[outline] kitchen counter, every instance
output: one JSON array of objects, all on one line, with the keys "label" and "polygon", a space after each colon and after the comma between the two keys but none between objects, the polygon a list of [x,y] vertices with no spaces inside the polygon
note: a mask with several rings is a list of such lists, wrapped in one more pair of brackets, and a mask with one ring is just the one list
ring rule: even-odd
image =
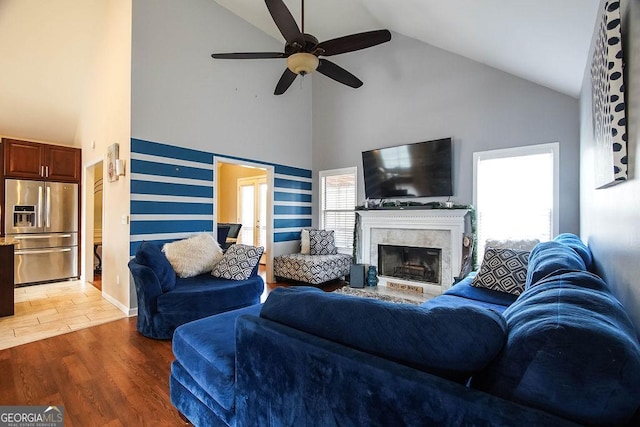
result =
[{"label": "kitchen counter", "polygon": [[14,247],[18,242],[12,238],[0,238],[0,267],[0,316],[8,316],[14,314]]},{"label": "kitchen counter", "polygon": [[9,237],[0,237],[0,246],[3,246],[16,245],[19,243],[16,239]]}]

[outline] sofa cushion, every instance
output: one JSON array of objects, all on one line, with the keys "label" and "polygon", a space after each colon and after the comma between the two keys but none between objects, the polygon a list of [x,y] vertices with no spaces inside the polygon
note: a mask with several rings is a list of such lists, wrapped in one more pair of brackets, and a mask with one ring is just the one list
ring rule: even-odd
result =
[{"label": "sofa cushion", "polygon": [[431,299],[421,304],[421,307],[427,308],[442,307],[447,307],[451,308],[458,307],[475,307],[479,309],[488,309],[500,314],[506,310],[507,306],[499,304],[453,295],[443,294],[439,296]]},{"label": "sofa cushion", "polygon": [[216,263],[222,259],[223,252],[218,243],[211,234],[205,233],[201,233],[197,235],[186,239],[166,243],[163,248],[163,251],[179,277],[184,278],[192,277],[207,272],[211,272]]},{"label": "sofa cushion", "polygon": [[235,280],[245,280],[252,276],[259,262],[265,248],[241,244],[234,244],[224,254],[221,260],[216,264],[211,272],[211,275],[221,278]]},{"label": "sofa cushion", "polygon": [[353,256],[344,254],[324,255],[314,255],[290,254],[275,257],[273,265],[274,275],[278,277],[292,280],[316,285],[345,276],[349,274]]},{"label": "sofa cushion", "polygon": [[172,266],[158,245],[144,241],[138,248],[135,255],[136,261],[140,264],[148,267],[154,272],[158,279],[163,292],[171,291],[175,286],[176,280],[176,274]]},{"label": "sofa cushion", "polygon": [[328,255],[337,254],[337,249],[334,242],[334,230],[309,230],[310,246],[310,255]]},{"label": "sofa cushion", "polygon": [[566,245],[572,249],[581,257],[584,262],[586,269],[590,269],[593,260],[591,251],[582,241],[579,237],[573,234],[569,233],[562,233],[555,237],[553,241]]},{"label": "sofa cushion", "polygon": [[527,272],[527,266],[529,255],[528,251],[504,248],[486,248],[480,270],[471,283],[472,286],[484,288],[516,295],[520,295],[524,290]]},{"label": "sofa cushion", "polygon": [[[502,311],[516,300],[517,296],[513,294],[480,287],[471,286],[472,281],[476,275],[476,273],[472,272],[465,278],[448,289],[443,295],[455,296],[483,303],[487,303],[491,305],[495,305],[502,306]],[[437,300],[439,297],[432,300]]]},{"label": "sofa cushion", "polygon": [[177,278],[175,287],[172,291],[159,296],[157,300],[157,311],[162,314],[180,314],[185,313],[191,316],[199,313],[199,317],[207,316],[219,312],[245,306],[259,301],[259,297],[264,288],[264,282],[260,276],[255,276],[243,281],[227,279],[213,278],[210,274],[207,273],[189,278]]},{"label": "sofa cushion", "polygon": [[556,241],[549,241],[538,244],[532,251],[529,260],[525,287],[528,288],[535,285],[539,281],[550,274],[558,270],[585,270],[586,268],[583,260],[578,253],[568,246]]},{"label": "sofa cushion", "polygon": [[490,310],[471,306],[426,308],[405,304],[401,304],[320,291],[313,288],[300,287],[296,288],[278,288],[271,292],[261,311],[261,317],[278,322],[311,334],[424,371],[457,381],[465,382],[471,373],[481,370],[501,349],[505,339],[505,323],[500,315]]},{"label": "sofa cushion", "polygon": [[235,323],[238,316],[245,314],[258,316],[262,305],[253,305],[191,322],[178,327],[174,333],[172,347],[176,359],[194,380],[217,402],[224,408],[228,410],[234,408],[235,368]]},{"label": "sofa cushion", "polygon": [[472,385],[495,395],[544,410],[579,423],[616,425],[627,423],[638,407],[640,400],[640,347],[633,325],[621,305],[609,292],[600,278],[588,272],[581,271],[557,274],[541,280],[537,285],[527,290],[504,313],[508,328],[508,339],[503,351],[484,371],[473,379]]}]

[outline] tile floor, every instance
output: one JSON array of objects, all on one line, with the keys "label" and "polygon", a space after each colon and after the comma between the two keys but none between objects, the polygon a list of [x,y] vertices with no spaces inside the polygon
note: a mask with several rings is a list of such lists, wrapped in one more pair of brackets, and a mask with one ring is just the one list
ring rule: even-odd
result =
[{"label": "tile floor", "polygon": [[15,316],[0,317],[0,349],[4,349],[108,322],[126,317],[124,313],[102,297],[101,291],[97,289],[89,283],[78,281],[67,281],[54,283],[15,288]]}]

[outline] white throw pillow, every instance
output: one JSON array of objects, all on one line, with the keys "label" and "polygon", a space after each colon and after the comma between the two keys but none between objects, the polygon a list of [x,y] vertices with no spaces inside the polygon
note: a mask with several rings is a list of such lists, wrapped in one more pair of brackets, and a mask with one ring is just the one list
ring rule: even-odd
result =
[{"label": "white throw pillow", "polygon": [[309,229],[302,229],[301,232],[301,249],[300,253],[304,255],[306,255],[310,254],[310,240]]},{"label": "white throw pillow", "polygon": [[218,243],[211,234],[202,233],[186,239],[165,244],[163,247],[163,251],[178,276],[182,278],[192,277],[203,273],[210,272],[214,267],[223,257],[223,252]]},{"label": "white throw pillow", "polygon": [[537,239],[528,239],[510,240],[512,239],[503,240],[487,239],[485,246],[486,248],[509,249],[522,250],[527,251],[531,251],[540,241]]}]

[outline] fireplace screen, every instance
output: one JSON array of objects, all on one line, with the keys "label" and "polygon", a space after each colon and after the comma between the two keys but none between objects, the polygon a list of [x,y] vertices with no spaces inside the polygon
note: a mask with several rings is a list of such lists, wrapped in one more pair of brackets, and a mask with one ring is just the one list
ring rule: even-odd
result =
[{"label": "fireplace screen", "polygon": [[394,277],[409,280],[440,284],[441,249],[432,248],[390,245],[378,245],[378,270],[380,275]]}]

